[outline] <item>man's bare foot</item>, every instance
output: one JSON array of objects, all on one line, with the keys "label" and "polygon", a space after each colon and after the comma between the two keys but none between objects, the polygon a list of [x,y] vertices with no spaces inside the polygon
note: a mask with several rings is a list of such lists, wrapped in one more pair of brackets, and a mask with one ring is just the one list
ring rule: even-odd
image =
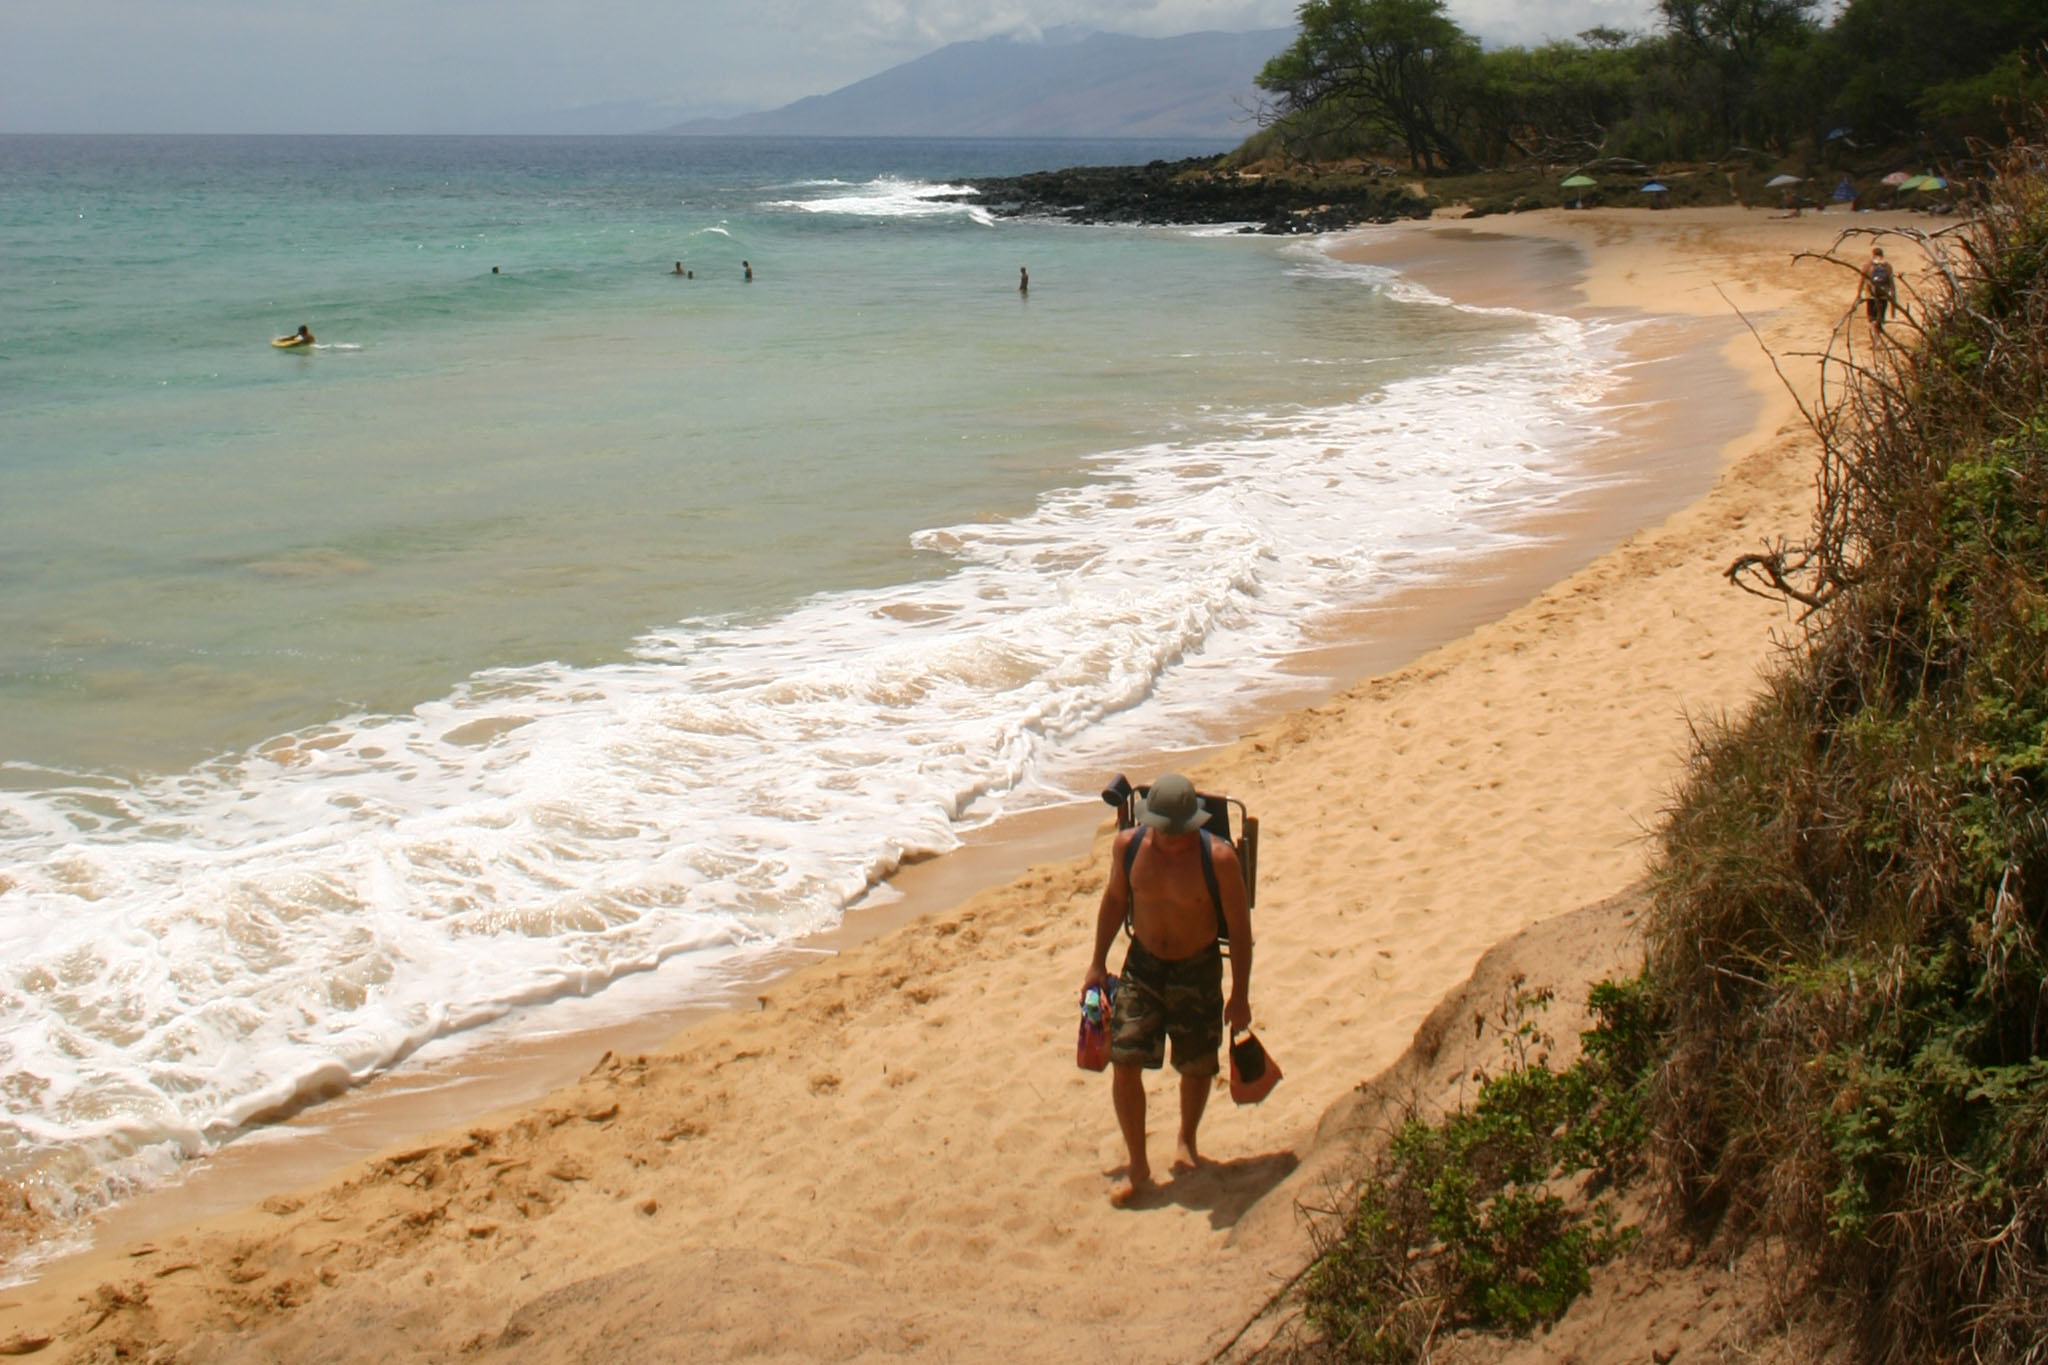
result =
[{"label": "man's bare foot", "polygon": [[1181,1138],[1176,1142],[1176,1153],[1170,1169],[1176,1172],[1189,1172],[1197,1169],[1205,1163],[1192,1140]]},{"label": "man's bare foot", "polygon": [[1133,1167],[1129,1171],[1126,1178],[1110,1195],[1110,1201],[1113,1206],[1119,1208],[1129,1207],[1141,1201],[1155,1189],[1150,1177],[1149,1169]]}]

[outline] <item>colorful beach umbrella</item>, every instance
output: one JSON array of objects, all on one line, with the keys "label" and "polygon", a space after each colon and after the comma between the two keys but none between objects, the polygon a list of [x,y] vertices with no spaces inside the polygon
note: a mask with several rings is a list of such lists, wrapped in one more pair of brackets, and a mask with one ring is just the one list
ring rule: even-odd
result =
[{"label": "colorful beach umbrella", "polygon": [[1780,174],[1766,182],[1766,188],[1778,188],[1801,183],[1803,178],[1798,176],[1787,174]]},{"label": "colorful beach umbrella", "polygon": [[1888,186],[1899,187],[1909,180],[1916,178],[1912,173],[1901,171],[1888,174],[1882,179],[1882,183]]},{"label": "colorful beach umbrella", "polygon": [[1659,182],[1652,181],[1642,186],[1640,192],[1654,194],[1668,193],[1668,187]]},{"label": "colorful beach umbrella", "polygon": [[1574,200],[1574,205],[1583,208],[1583,192],[1584,188],[1597,186],[1597,181],[1591,177],[1580,174],[1576,174],[1560,182],[1562,188],[1570,188],[1580,191]]},{"label": "colorful beach umbrella", "polygon": [[1947,182],[1940,177],[1929,174],[1921,176],[1901,187],[1916,190],[1937,190],[1947,188]]}]

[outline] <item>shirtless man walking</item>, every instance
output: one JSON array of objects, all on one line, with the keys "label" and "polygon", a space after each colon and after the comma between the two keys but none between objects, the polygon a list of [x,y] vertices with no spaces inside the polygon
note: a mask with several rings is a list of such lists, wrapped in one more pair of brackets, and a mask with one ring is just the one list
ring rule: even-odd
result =
[{"label": "shirtless man walking", "polygon": [[[1137,825],[1116,837],[1109,879],[1101,900],[1094,950],[1083,988],[1105,981],[1108,953],[1129,907],[1134,933],[1114,999],[1110,1049],[1114,1108],[1129,1154],[1128,1179],[1112,1196],[1112,1203],[1124,1206],[1153,1188],[1146,1146],[1146,1098],[1142,1071],[1161,1067],[1169,1038],[1179,1082],[1180,1123],[1173,1170],[1189,1170],[1200,1163],[1196,1132],[1219,1066],[1225,1023],[1232,1032],[1249,1028],[1252,942],[1243,878],[1235,852],[1227,840],[1210,836],[1201,827],[1209,818],[1188,778],[1168,773],[1137,804]],[[1206,841],[1229,938],[1232,985],[1227,1004],[1222,993],[1222,957],[1217,932],[1217,905],[1202,867]],[[1140,841],[1127,875],[1127,858],[1132,841]]]}]

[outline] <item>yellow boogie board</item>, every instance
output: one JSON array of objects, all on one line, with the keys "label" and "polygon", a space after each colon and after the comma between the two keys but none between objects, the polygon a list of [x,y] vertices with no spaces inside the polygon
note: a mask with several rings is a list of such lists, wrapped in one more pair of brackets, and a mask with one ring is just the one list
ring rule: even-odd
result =
[{"label": "yellow boogie board", "polygon": [[305,347],[313,344],[306,339],[296,335],[287,336],[274,338],[271,343],[275,348],[286,349]]}]

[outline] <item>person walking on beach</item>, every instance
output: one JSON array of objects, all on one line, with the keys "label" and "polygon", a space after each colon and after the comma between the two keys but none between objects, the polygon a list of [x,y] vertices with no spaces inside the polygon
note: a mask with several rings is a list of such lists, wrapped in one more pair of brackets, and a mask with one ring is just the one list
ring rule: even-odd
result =
[{"label": "person walking on beach", "polygon": [[1882,333],[1887,313],[1894,305],[1896,292],[1895,276],[1880,247],[1873,247],[1870,260],[1862,273],[1860,293],[1865,306],[1873,343],[1877,342]]},{"label": "person walking on beach", "polygon": [[[1094,950],[1082,987],[1101,986],[1108,976],[1107,956],[1128,908],[1133,936],[1114,998],[1109,1052],[1114,1109],[1129,1155],[1128,1180],[1111,1195],[1118,1207],[1142,1197],[1153,1187],[1146,1143],[1146,1100],[1143,1070],[1160,1068],[1170,1039],[1173,1066],[1179,1074],[1179,1126],[1173,1170],[1191,1170],[1201,1162],[1196,1134],[1219,1066],[1226,1024],[1231,1032],[1249,1029],[1252,945],[1243,875],[1231,844],[1201,828],[1209,819],[1190,780],[1178,774],[1165,774],[1137,804],[1135,827],[1120,833],[1113,845],[1110,874],[1100,904]],[[1222,955],[1217,932],[1219,902],[1230,940],[1231,990],[1227,1003],[1222,992]]]}]

